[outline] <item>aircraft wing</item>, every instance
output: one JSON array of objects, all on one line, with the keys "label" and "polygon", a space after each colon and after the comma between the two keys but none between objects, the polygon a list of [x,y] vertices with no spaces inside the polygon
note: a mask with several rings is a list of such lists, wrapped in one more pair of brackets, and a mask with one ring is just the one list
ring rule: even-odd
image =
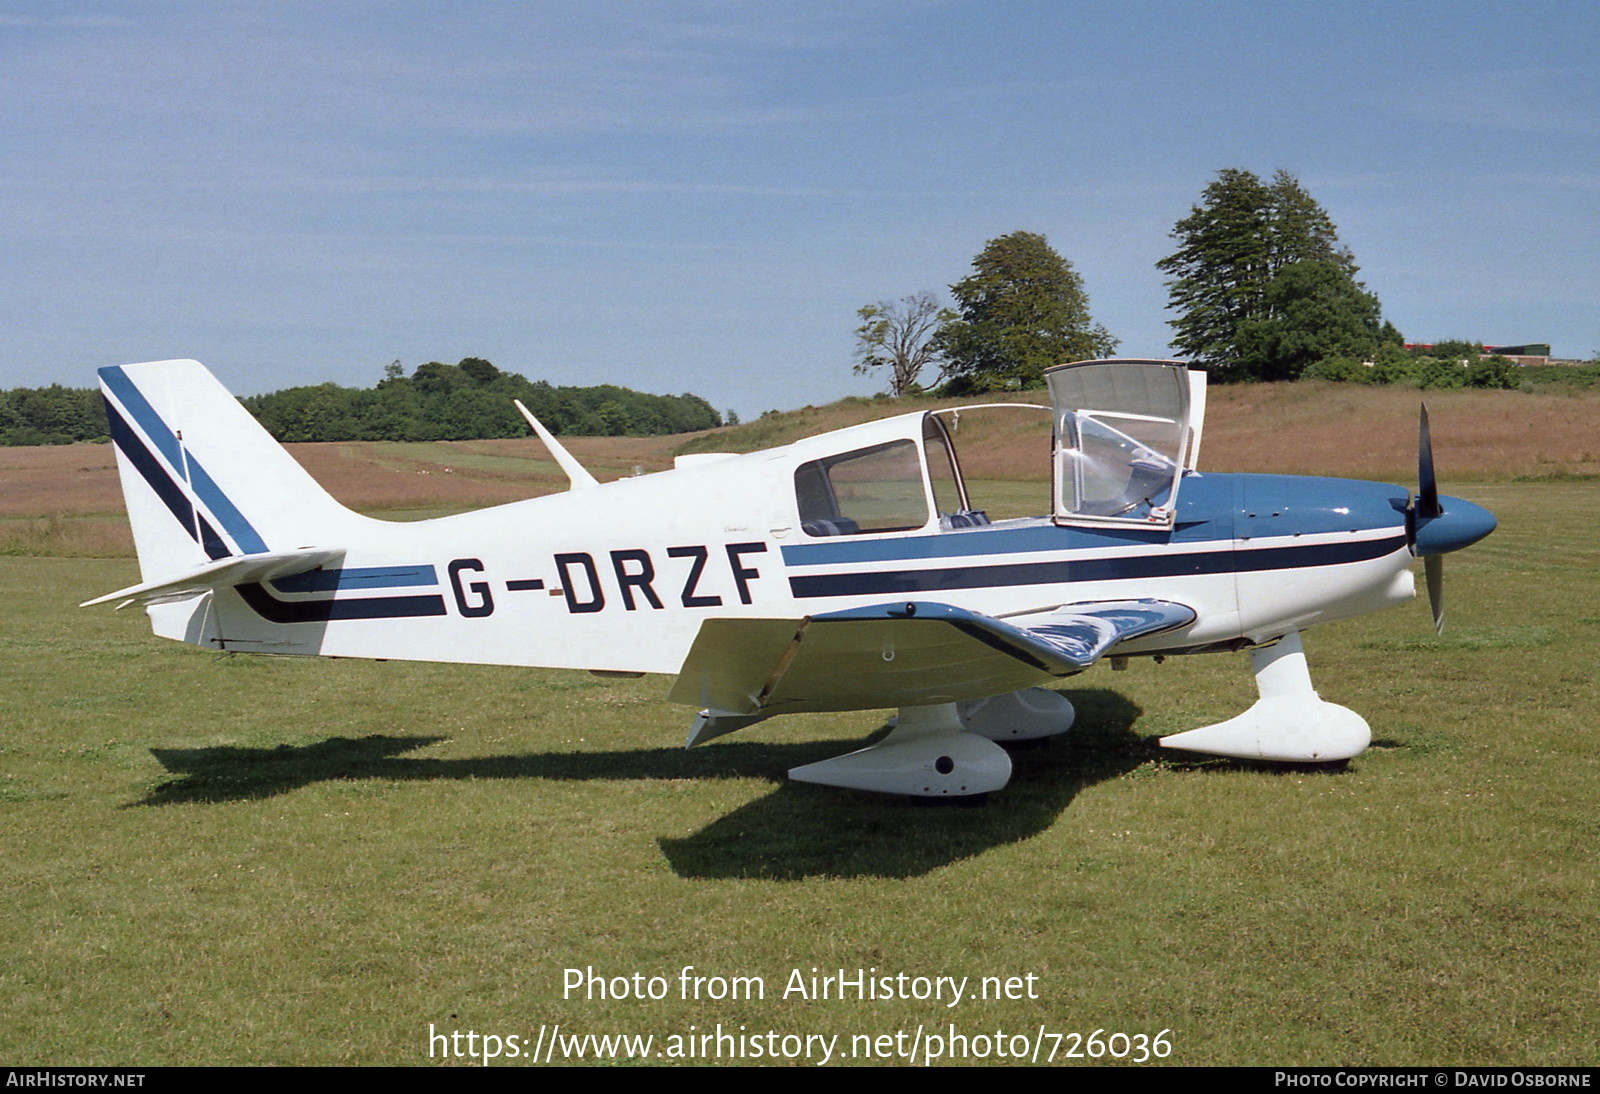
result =
[{"label": "aircraft wing", "polygon": [[290,551],[253,553],[214,560],[177,575],[134,585],[84,602],[80,607],[92,606],[120,599],[119,609],[132,602],[159,603],[187,598],[215,589],[255,583],[282,578],[339,562],[345,554],[344,549],[308,548]]},{"label": "aircraft wing", "polygon": [[1074,604],[1004,620],[944,603],[902,601],[819,614],[800,619],[710,619],[704,622],[668,698],[712,710],[721,726],[698,729],[691,744],[778,713],[928,705],[1010,692],[1081,672],[1121,643],[1192,623],[1197,614],[1186,605],[1156,600],[1128,600]]}]

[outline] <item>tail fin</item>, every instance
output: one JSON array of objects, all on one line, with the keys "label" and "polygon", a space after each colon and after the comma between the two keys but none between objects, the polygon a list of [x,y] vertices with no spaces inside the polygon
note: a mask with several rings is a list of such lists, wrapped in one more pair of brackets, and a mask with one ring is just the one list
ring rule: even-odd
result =
[{"label": "tail fin", "polygon": [[283,552],[347,541],[356,524],[366,521],[334,500],[200,363],[180,360],[101,368],[99,374],[125,498],[144,582],[164,581],[220,559]]}]

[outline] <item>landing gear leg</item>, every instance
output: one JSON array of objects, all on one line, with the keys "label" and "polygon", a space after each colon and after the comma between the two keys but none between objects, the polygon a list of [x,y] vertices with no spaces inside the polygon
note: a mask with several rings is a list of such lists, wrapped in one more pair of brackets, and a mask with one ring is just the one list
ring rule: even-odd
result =
[{"label": "landing gear leg", "polygon": [[1370,727],[1358,713],[1321,699],[1312,685],[1299,632],[1292,632],[1274,645],[1253,649],[1249,653],[1260,697],[1246,712],[1230,720],[1159,739],[1163,747],[1255,760],[1324,764],[1346,760],[1359,754],[1371,743]]}]

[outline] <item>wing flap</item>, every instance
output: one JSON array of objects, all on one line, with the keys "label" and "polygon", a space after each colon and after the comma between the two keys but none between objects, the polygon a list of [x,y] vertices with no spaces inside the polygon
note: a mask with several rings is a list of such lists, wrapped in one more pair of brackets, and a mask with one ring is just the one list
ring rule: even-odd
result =
[{"label": "wing flap", "polygon": [[292,551],[255,553],[217,559],[176,576],[138,584],[83,602],[79,607],[89,607],[119,599],[119,609],[130,603],[161,603],[189,598],[216,589],[256,583],[282,578],[338,563],[345,555],[345,549],[306,548]]},{"label": "wing flap", "polygon": [[1007,621],[951,605],[933,602],[897,602],[814,615],[801,620],[717,619],[705,621],[668,698],[732,715],[926,705],[1001,694],[1082,672],[1119,643],[1192,623],[1196,613],[1185,605],[1152,600],[1076,604]]},{"label": "wing flap", "polygon": [[808,620],[714,618],[705,620],[668,696],[670,701],[733,714],[752,714],[761,709],[760,695],[793,646],[798,644]]}]

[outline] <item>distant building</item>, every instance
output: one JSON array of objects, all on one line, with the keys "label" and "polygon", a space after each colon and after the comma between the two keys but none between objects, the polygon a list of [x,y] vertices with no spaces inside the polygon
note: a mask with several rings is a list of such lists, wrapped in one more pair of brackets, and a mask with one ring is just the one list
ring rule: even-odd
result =
[{"label": "distant building", "polygon": [[1485,353],[1506,357],[1519,366],[1542,366],[1550,363],[1551,348],[1549,344],[1526,344],[1513,346],[1485,346]]}]

